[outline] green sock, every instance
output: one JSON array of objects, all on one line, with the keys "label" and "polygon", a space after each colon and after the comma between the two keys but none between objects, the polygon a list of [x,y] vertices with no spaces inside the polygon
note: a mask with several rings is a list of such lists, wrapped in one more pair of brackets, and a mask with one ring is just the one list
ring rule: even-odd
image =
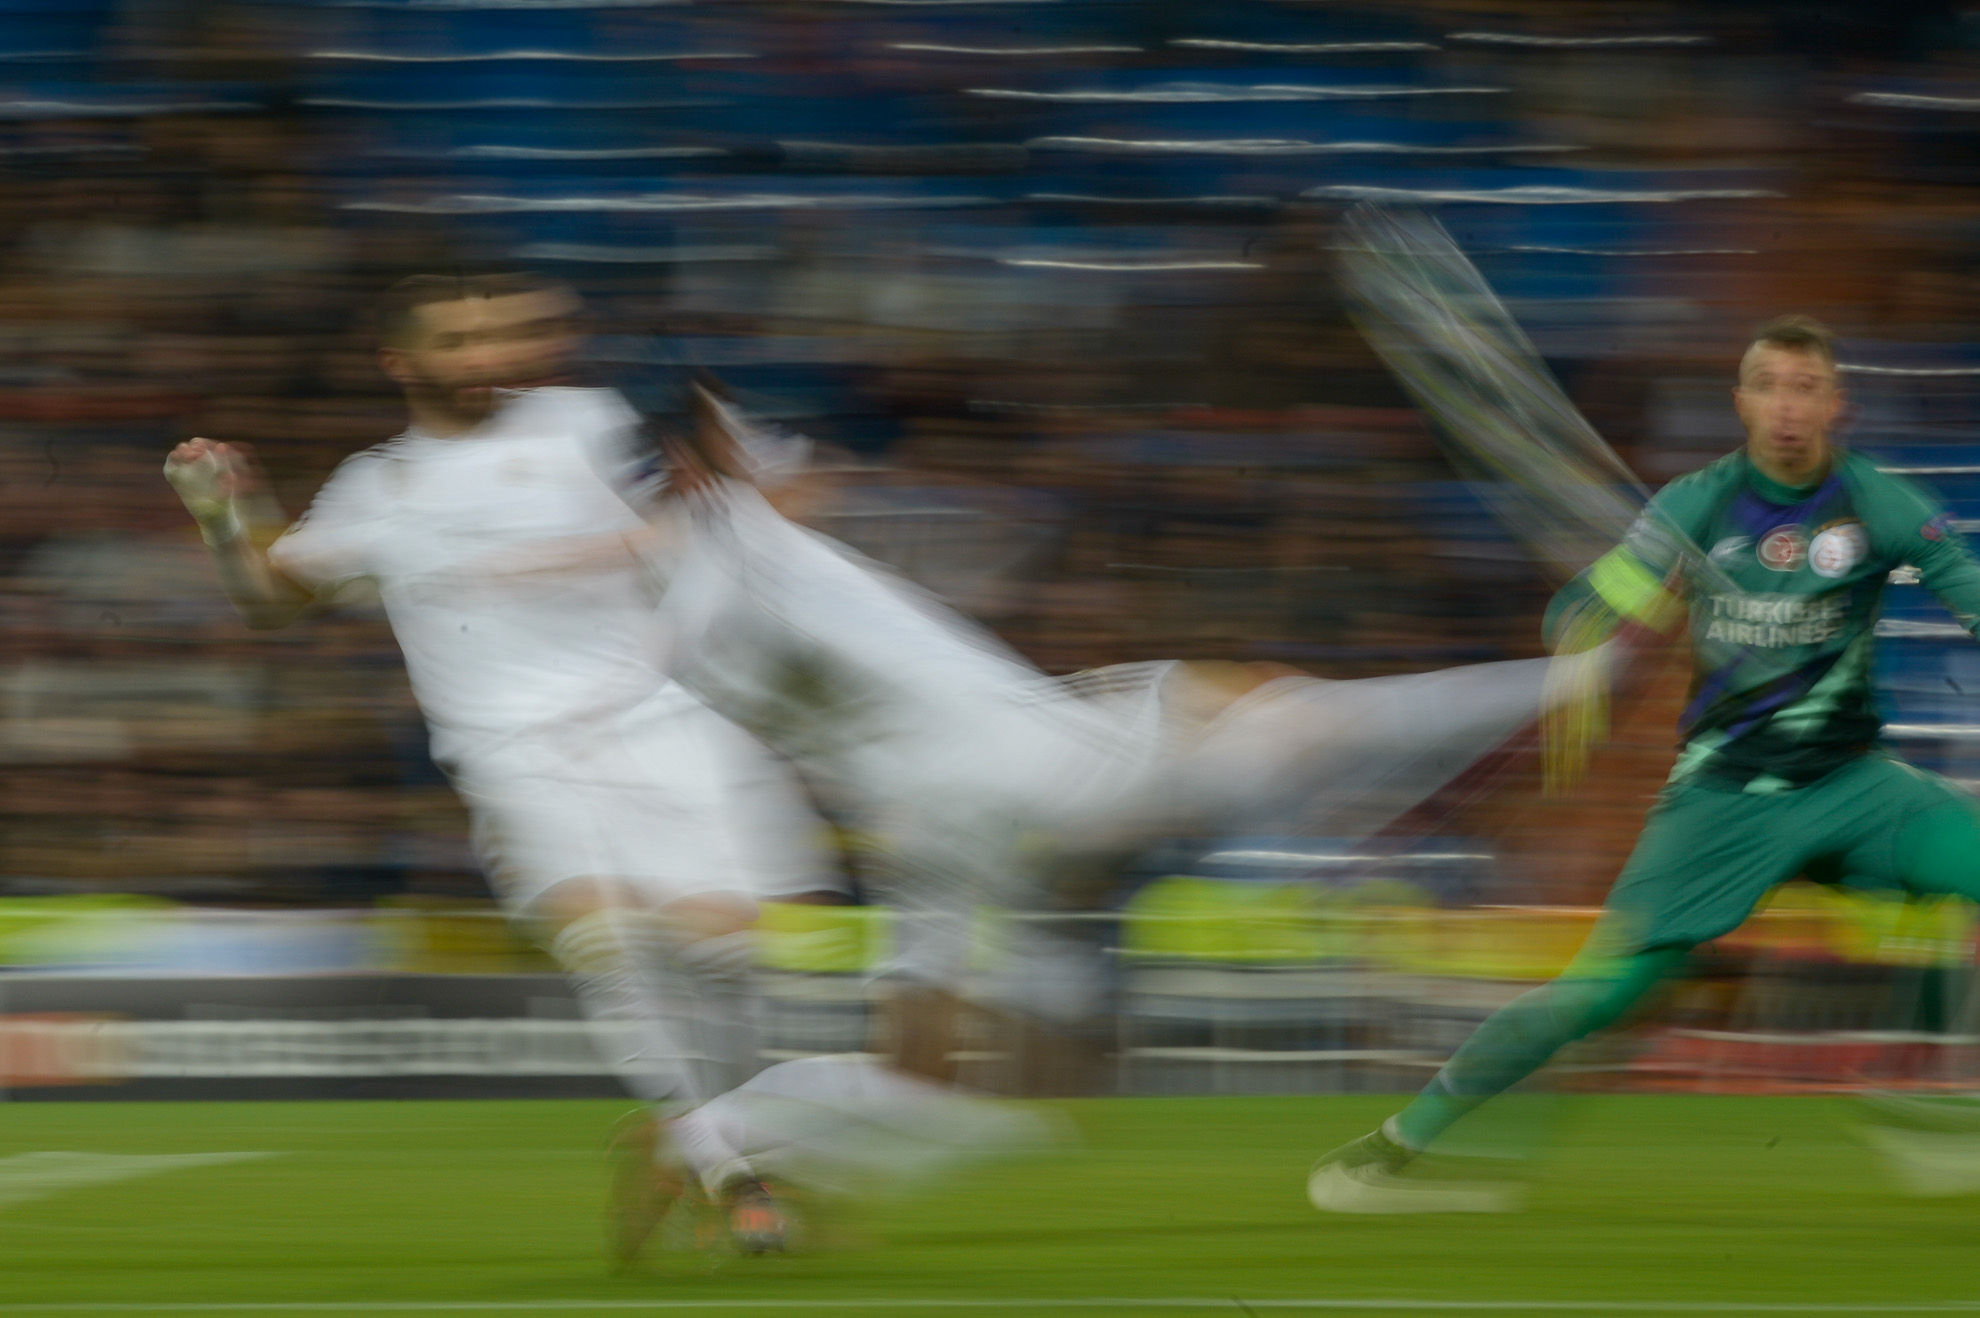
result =
[{"label": "green sock", "polygon": [[1411,1150],[1421,1151],[1466,1113],[1533,1073],[1563,1047],[1614,1022],[1683,960],[1689,949],[1662,948],[1605,964],[1600,973],[1570,973],[1527,993],[1488,1017],[1415,1099],[1383,1127],[1388,1136]]},{"label": "green sock", "polygon": [[1417,1096],[1401,1111],[1384,1123],[1381,1129],[1392,1141],[1415,1153],[1423,1152],[1435,1138],[1481,1102],[1482,1098],[1463,1097],[1450,1091],[1446,1086],[1444,1071],[1440,1070]]}]

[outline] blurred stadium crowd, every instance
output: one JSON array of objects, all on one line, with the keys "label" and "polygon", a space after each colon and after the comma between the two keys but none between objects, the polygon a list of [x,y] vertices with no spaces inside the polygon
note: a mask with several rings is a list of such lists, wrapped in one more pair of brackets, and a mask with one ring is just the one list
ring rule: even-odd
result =
[{"label": "blurred stadium crowd", "polygon": [[[566,0],[341,0],[319,3],[3,0],[0,43],[0,892],[16,897],[117,892],[238,905],[473,901],[483,891],[381,618],[361,605],[278,636],[243,631],[158,468],[168,444],[193,433],[254,443],[295,512],[340,458],[401,428],[400,405],[373,363],[364,310],[377,289],[411,271],[524,265],[569,278],[588,298],[595,372],[635,396],[683,364],[721,375],[751,408],[830,444],[837,478],[816,522],[960,601],[1052,671],[1169,655],[1279,660],[1344,677],[1535,653],[1547,582],[1452,472],[1339,305],[1327,249],[1341,208],[1365,198],[1433,206],[1511,304],[1587,415],[1653,485],[1738,442],[1726,391],[1747,328],[1786,308],[1825,316],[1844,333],[1857,441],[1923,469],[1967,464],[1980,412],[1980,15],[1936,5],[1101,0],[726,0],[708,5]],[[1588,796],[1507,829],[1547,859],[1499,865],[1491,901],[1597,902],[1669,751],[1670,702],[1627,722]],[[1914,726],[1976,723],[1948,695],[1961,660],[1924,621],[1901,633],[1889,684]],[[1962,777],[1959,740],[1919,756]]]}]

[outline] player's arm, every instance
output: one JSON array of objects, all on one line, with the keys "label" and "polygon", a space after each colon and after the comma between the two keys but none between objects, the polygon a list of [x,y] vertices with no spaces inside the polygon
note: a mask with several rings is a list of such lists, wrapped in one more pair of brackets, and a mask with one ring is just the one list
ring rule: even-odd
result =
[{"label": "player's arm", "polygon": [[1872,534],[1884,543],[1887,559],[1909,564],[1916,569],[1921,584],[1931,591],[1970,633],[1980,629],[1980,563],[1954,528],[1949,514],[1919,488],[1889,479],[1885,498],[1877,500]]},{"label": "player's arm", "polygon": [[1622,634],[1663,635],[1672,629],[1684,613],[1676,578],[1688,534],[1684,531],[1692,500],[1680,481],[1660,492],[1645,509],[1620,544],[1578,574],[1550,599],[1543,622],[1543,635],[1552,653],[1580,653]]},{"label": "player's arm", "polygon": [[267,547],[283,529],[283,518],[251,453],[244,447],[196,437],[177,446],[168,457],[163,472],[198,525],[227,596],[248,627],[260,630],[284,627],[309,611],[317,596],[278,570],[269,560]]},{"label": "player's arm", "polygon": [[1692,541],[1691,524],[1700,521],[1704,500],[1682,480],[1659,492],[1625,535],[1623,542],[1578,574],[1551,599],[1542,627],[1549,650],[1561,658],[1549,668],[1542,722],[1543,772],[1549,793],[1565,791],[1586,772],[1595,747],[1607,737],[1613,693],[1629,687],[1641,670],[1636,661],[1679,624],[1684,612],[1679,580],[1685,547]]},{"label": "player's arm", "polygon": [[1922,540],[1908,557],[1919,573],[1920,582],[1930,589],[1968,632],[1980,632],[1980,563],[1948,526],[1941,541]]}]

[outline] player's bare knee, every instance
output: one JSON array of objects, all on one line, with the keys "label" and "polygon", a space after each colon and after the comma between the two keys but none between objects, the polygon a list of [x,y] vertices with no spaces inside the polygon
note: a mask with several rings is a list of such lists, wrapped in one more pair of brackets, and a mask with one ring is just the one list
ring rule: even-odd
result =
[{"label": "player's bare knee", "polygon": [[1285,678],[1311,676],[1294,667],[1267,661],[1251,662],[1205,660],[1182,663],[1169,688],[1171,708],[1184,716],[1207,724],[1235,703],[1266,685]]},{"label": "player's bare knee", "polygon": [[644,905],[635,890],[623,881],[601,876],[579,876],[565,879],[549,887],[518,913],[519,920],[532,927],[544,941],[553,940],[569,925],[602,911],[636,911]]},{"label": "player's bare knee", "polygon": [[654,913],[657,926],[676,963],[693,976],[715,980],[738,980],[749,976],[754,964],[755,943],[754,926],[760,910],[753,900],[738,893],[714,892],[678,898],[660,905]]},{"label": "player's bare knee", "polygon": [[671,936],[684,944],[704,939],[729,937],[753,928],[761,910],[754,900],[740,893],[716,891],[685,896],[661,902],[655,909],[656,916]]}]

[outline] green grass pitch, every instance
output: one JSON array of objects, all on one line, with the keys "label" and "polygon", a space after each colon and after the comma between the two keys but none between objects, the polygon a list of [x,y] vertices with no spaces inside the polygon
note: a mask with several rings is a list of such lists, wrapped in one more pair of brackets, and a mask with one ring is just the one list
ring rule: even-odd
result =
[{"label": "green grass pitch", "polygon": [[1064,1104],[1086,1139],[1080,1150],[967,1172],[922,1195],[827,1216],[827,1241],[807,1255],[719,1264],[676,1252],[631,1275],[611,1275],[601,1261],[602,1136],[626,1104],[569,1101],[201,1104],[16,1104],[0,1109],[0,1160],[47,1149],[139,1155],[263,1150],[276,1156],[65,1190],[0,1206],[0,1312],[466,1312],[957,1313],[957,1299],[1034,1315],[1106,1312],[1299,1312],[1273,1301],[1321,1301],[1336,1312],[1470,1311],[1520,1312],[1879,1312],[1980,1309],[1980,1199],[1902,1199],[1851,1137],[1843,1102],[1816,1098],[1618,1097],[1575,1100],[1525,1213],[1506,1217],[1322,1218],[1303,1202],[1303,1174],[1315,1153],[1370,1126],[1394,1100],[1359,1097],[1101,1100]]}]

